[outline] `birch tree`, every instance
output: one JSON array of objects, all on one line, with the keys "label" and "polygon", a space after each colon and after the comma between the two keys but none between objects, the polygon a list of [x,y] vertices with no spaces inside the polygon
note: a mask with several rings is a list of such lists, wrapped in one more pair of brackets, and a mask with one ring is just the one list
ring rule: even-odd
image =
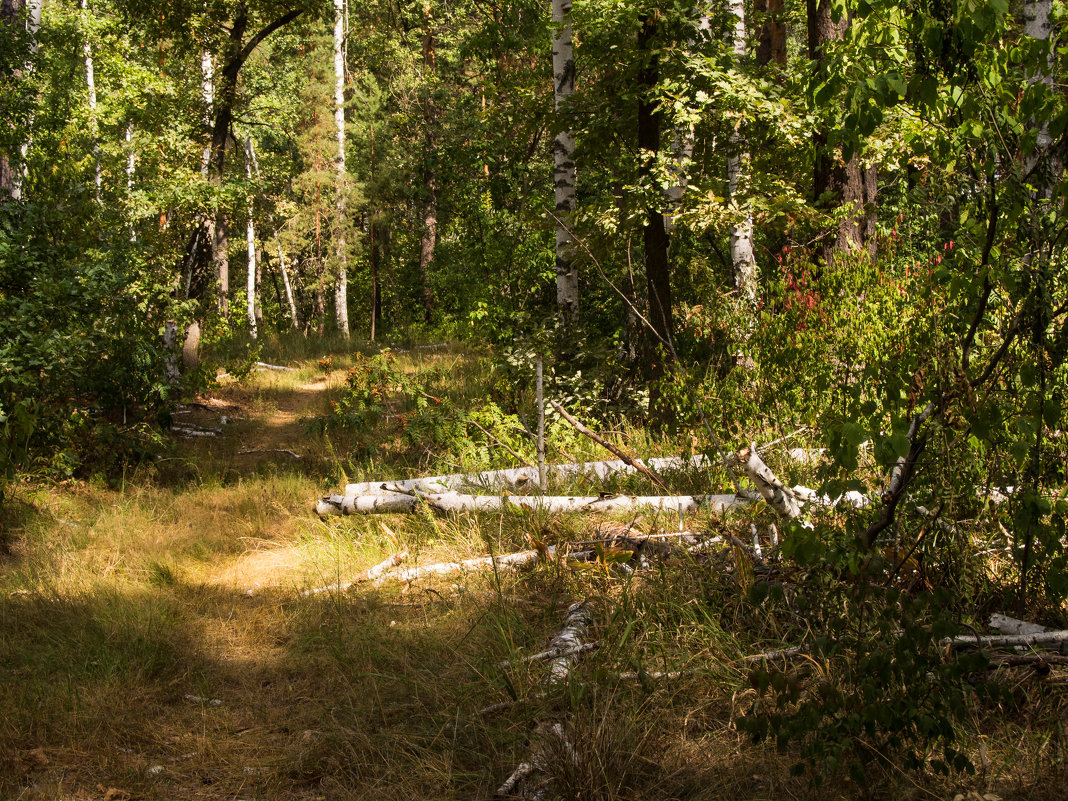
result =
[{"label": "birch tree", "polygon": [[102,173],[99,146],[99,135],[97,115],[97,98],[92,47],[90,35],[90,14],[88,8],[88,0],[80,0],[81,18],[83,40],[82,47],[86,78],[91,146],[94,163],[94,174],[95,198],[99,203],[102,184]]},{"label": "birch tree", "polygon": [[334,0],[335,17],[333,38],[334,78],[334,116],[337,140],[337,204],[338,220],[336,250],[338,275],[335,290],[335,309],[338,330],[345,339],[349,338],[347,282],[347,263],[345,225],[347,180],[345,158],[345,116],[344,107],[345,67],[344,50],[346,9],[344,0]]},{"label": "birch tree", "polygon": [[[727,157],[728,182],[732,208],[739,217],[730,225],[730,256],[735,287],[742,302],[751,309],[755,309],[758,295],[756,262],[753,245],[753,219],[751,213],[746,209],[743,189],[747,178],[748,155],[739,129],[742,121],[738,119],[731,129]],[[740,68],[745,64],[747,45],[744,0],[727,0],[727,11],[734,19],[731,36],[732,51],[736,65]]]},{"label": "birch tree", "polygon": [[[8,64],[9,75],[1,75],[0,79],[10,79],[16,87],[28,76],[33,64],[32,59],[37,53],[37,33],[40,28],[43,0],[0,0],[0,25],[7,29],[3,33],[9,42],[24,42],[29,58],[22,65]],[[30,135],[27,131],[17,143],[18,158],[12,158],[13,153],[0,153],[0,200],[7,198],[19,201],[22,197],[22,186],[25,173],[25,163],[30,143]],[[32,111],[28,115],[28,121],[32,121]]]},{"label": "birch tree", "polygon": [[247,135],[244,142],[245,168],[249,186],[249,192],[247,206],[246,240],[248,265],[246,290],[247,302],[247,312],[250,336],[254,341],[258,335],[257,322],[257,269],[256,246],[254,218],[254,207],[252,191],[253,179],[253,144],[251,136]]},{"label": "birch tree", "polygon": [[[576,193],[577,172],[574,160],[575,140],[569,131],[562,129],[556,133],[553,146],[554,166],[554,196],[557,219],[555,264],[556,268],[557,306],[561,320],[566,327],[577,323],[579,306],[578,272],[573,260],[574,244],[570,229],[571,217],[577,208]],[[554,87],[554,109],[559,116],[575,90],[575,68],[570,17],[572,0],[552,0],[553,39],[552,44]]]}]

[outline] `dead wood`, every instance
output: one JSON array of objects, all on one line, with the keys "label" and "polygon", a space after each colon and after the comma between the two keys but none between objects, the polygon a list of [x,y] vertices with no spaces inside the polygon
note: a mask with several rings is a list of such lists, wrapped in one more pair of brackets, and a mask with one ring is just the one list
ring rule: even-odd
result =
[{"label": "dead wood", "polygon": [[417,490],[405,491],[398,488],[369,495],[330,495],[318,500],[314,510],[320,517],[360,513],[412,513],[423,503],[442,513],[454,513],[464,511],[499,511],[505,508],[519,508],[557,513],[584,511],[603,512],[649,508],[682,513],[705,509],[721,513],[732,507],[747,505],[749,500],[734,495],[662,496],[516,496],[472,495],[450,492],[435,494],[424,494]]},{"label": "dead wood", "polygon": [[620,449],[612,445],[573,417],[556,401],[551,401],[550,404],[561,416],[567,422],[580,433],[615,455],[621,460],[666,490],[667,486],[663,479],[649,468],[639,459],[630,457]]},{"label": "dead wood", "polygon": [[767,503],[784,518],[792,519],[800,516],[800,505],[796,494],[792,489],[785,487],[760,457],[753,442],[749,447],[739,450],[736,455],[751,480]]},{"label": "dead wood", "polygon": [[390,556],[381,562],[366,570],[351,581],[312,589],[304,591],[302,595],[306,597],[327,592],[343,592],[356,584],[376,579],[392,568],[402,563],[408,556],[408,551],[406,550]]}]

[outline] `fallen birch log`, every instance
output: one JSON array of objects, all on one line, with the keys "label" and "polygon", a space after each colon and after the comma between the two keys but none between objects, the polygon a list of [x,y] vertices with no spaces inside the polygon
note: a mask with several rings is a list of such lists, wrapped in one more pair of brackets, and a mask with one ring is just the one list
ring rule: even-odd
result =
[{"label": "fallen birch log", "polygon": [[292,367],[275,365],[262,362],[256,362],[255,366],[264,370],[277,371],[294,371],[297,369]]},{"label": "fallen birch log", "polygon": [[[521,467],[507,469],[464,474],[455,474],[389,481],[377,481],[346,484],[344,496],[367,495],[392,491],[415,491],[433,494],[459,490],[466,487],[475,487],[487,489],[522,489],[538,486],[538,469],[534,467]],[[633,473],[636,469],[621,460],[585,462],[546,466],[546,472],[549,477],[560,479],[582,477],[603,480],[616,473]],[[689,458],[677,457],[652,458],[646,461],[651,468],[660,471],[680,470],[694,468],[699,469],[709,466],[712,462],[701,454]]]},{"label": "fallen birch log", "polygon": [[[437,563],[420,567],[414,567],[393,571],[384,571],[374,579],[375,583],[381,583],[387,580],[397,580],[403,582],[408,582],[429,576],[439,576],[485,569],[512,569],[535,563],[544,557],[550,560],[555,559],[558,552],[557,546],[550,546],[543,552],[539,550],[531,550],[496,556],[477,557],[455,562]],[[565,559],[578,561],[590,558],[594,554],[590,550],[565,554]]]},{"label": "fallen birch log", "polygon": [[552,659],[549,674],[547,679],[549,683],[556,683],[567,679],[573,665],[577,662],[582,650],[584,635],[593,622],[592,607],[585,601],[572,604],[569,608],[565,626],[551,641],[549,650],[559,651],[559,655]]},{"label": "fallen birch log", "polygon": [[991,616],[989,626],[1003,634],[1034,634],[1050,631],[1047,627],[1013,618],[999,613],[996,613]]},{"label": "fallen birch log", "polygon": [[976,647],[997,648],[1021,646],[1030,647],[1068,643],[1068,629],[1057,631],[1045,631],[1021,634],[984,636],[968,635],[962,635],[942,640],[942,645],[952,647],[972,646]]},{"label": "fallen birch log", "polygon": [[351,581],[312,589],[302,592],[302,596],[306,597],[327,592],[342,592],[359,583],[375,580],[388,571],[402,563],[408,557],[408,551],[406,550],[392,555],[376,565],[368,569]]},{"label": "fallen birch log", "polygon": [[792,519],[800,516],[800,505],[795,492],[784,485],[763,461],[758,453],[754,442],[749,447],[739,450],[736,455],[749,477],[768,504],[784,518]]},{"label": "fallen birch log", "polygon": [[361,513],[412,513],[423,503],[438,511],[446,513],[456,513],[464,511],[499,511],[505,508],[518,508],[555,513],[586,511],[591,512],[608,512],[646,508],[683,513],[704,509],[722,513],[730,508],[747,505],[750,500],[733,495],[663,496],[514,496],[470,495],[453,492],[419,495],[396,492],[384,492],[380,494],[350,496],[332,495],[324,497],[316,503],[315,512],[321,517]]},{"label": "fallen birch log", "polygon": [[506,669],[518,665],[570,656],[579,655],[599,648],[599,642],[589,642],[561,650],[562,649],[551,647],[541,652],[526,657],[515,662],[508,660],[504,660],[496,664],[497,669]]}]

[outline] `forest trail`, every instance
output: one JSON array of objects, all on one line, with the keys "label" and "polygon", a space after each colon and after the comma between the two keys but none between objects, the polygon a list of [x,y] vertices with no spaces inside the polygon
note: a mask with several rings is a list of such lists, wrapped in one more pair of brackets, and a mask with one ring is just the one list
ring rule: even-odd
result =
[{"label": "forest trail", "polygon": [[[473,571],[442,577],[329,589],[404,549],[412,566],[581,540],[592,531],[588,517],[519,512],[358,516],[320,520],[311,512],[314,500],[350,481],[415,475],[394,450],[396,431],[324,434],[316,424],[349,377],[347,360],[328,372],[309,359],[290,372],[257,371],[240,380],[226,380],[175,417],[175,424],[222,430],[218,437],[176,437],[174,454],[131,473],[114,487],[95,481],[27,489],[19,539],[0,565],[0,798],[24,801],[215,801],[393,801],[400,798],[461,799],[487,798],[542,743],[550,721],[567,721],[569,742],[582,761],[558,760],[550,769],[558,798],[850,799],[857,789],[848,782],[813,787],[789,771],[794,758],[748,742],[735,723],[754,696],[743,655],[767,648],[746,634],[754,619],[733,571],[734,550],[668,562],[638,577],[615,569],[608,548],[596,564],[540,564],[526,570]],[[545,664],[522,662],[559,634],[571,603],[589,600],[597,647],[573,667],[574,680],[550,687]],[[1057,774],[1036,789],[1028,763],[990,743],[992,786],[1005,798],[1026,785],[1030,798],[1059,798]],[[904,781],[886,784],[895,799],[947,797],[966,786],[949,777],[923,790]],[[457,382],[464,355],[425,355],[404,369],[432,368]],[[354,461],[360,437],[388,438],[371,462]],[[643,672],[681,669],[686,672],[656,681]],[[687,522],[704,529],[720,524],[706,515]]]}]

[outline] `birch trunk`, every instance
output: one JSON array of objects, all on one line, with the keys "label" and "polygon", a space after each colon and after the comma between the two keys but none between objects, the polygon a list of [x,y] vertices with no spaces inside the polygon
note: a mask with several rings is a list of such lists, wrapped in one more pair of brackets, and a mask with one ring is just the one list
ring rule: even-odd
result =
[{"label": "birch trunk", "polygon": [[[133,138],[133,127],[132,123],[127,123],[125,130],[125,140],[127,149],[126,174],[127,196],[131,196],[133,192],[135,175],[136,161],[135,153],[132,142]],[[137,242],[137,236],[133,216],[131,216],[131,220],[129,228],[129,238],[131,242]]]},{"label": "birch trunk", "polygon": [[456,513],[464,511],[500,511],[507,508],[560,513],[585,511],[604,513],[642,508],[650,508],[682,514],[703,509],[721,513],[730,508],[747,505],[750,500],[733,495],[666,496],[506,496],[470,495],[453,492],[419,495],[396,492],[382,492],[369,495],[330,495],[318,501],[314,510],[321,517],[354,514],[389,513],[412,513],[423,504],[443,513]]},{"label": "birch trunk", "polygon": [[[743,187],[747,178],[748,154],[736,123],[730,134],[727,165],[730,202],[740,218],[730,226],[729,244],[734,283],[740,299],[752,310],[756,308],[758,292],[757,283],[757,268],[753,244],[753,218],[748,212],[743,210],[745,205]],[[732,49],[736,65],[740,70],[746,59],[747,43],[744,0],[727,0],[727,12],[734,17],[732,33]]]},{"label": "birch trunk", "polygon": [[[646,351],[646,377],[654,381],[664,374],[664,361],[673,351],[673,319],[668,242],[661,209],[651,206],[646,209],[643,233],[643,247],[648,299],[648,319],[652,330]],[[639,19],[638,49],[644,62],[639,74],[639,100],[637,112],[637,142],[640,153],[640,175],[643,182],[656,182],[655,169],[660,146],[662,116],[655,93],[659,78],[659,63],[656,48],[660,30],[661,11],[655,10]],[[655,387],[650,399],[650,408],[655,406],[658,399]]]},{"label": "birch trunk", "polygon": [[334,114],[338,147],[337,164],[337,197],[338,229],[337,250],[338,274],[335,292],[335,308],[338,330],[346,340],[349,336],[348,304],[347,295],[347,262],[345,228],[346,200],[345,128],[344,99],[345,69],[344,57],[345,17],[345,0],[334,0],[335,19],[334,30],[334,69],[335,73]]},{"label": "birch trunk", "polygon": [[[381,482],[365,482],[346,485],[344,494],[348,496],[365,495],[393,491],[432,493],[441,493],[453,491],[466,487],[476,487],[484,489],[521,489],[536,486],[539,482],[538,468],[532,467],[521,467],[511,469],[464,474],[456,474]],[[546,476],[558,479],[587,478],[601,480],[618,473],[628,474],[636,472],[636,468],[619,460],[545,466]],[[648,467],[659,472],[676,470],[709,468],[712,462],[701,454],[688,459],[679,457],[652,458],[644,461]]]},{"label": "birch trunk", "polygon": [[[31,54],[36,55],[38,48],[36,34],[40,27],[43,0],[3,0],[0,4],[0,23],[13,26],[21,23],[28,36]],[[22,187],[26,172],[26,161],[31,141],[32,135],[29,131],[18,147],[20,159],[11,159],[7,153],[0,154],[0,201],[6,196],[15,201],[22,199]],[[18,81],[26,77],[33,68],[32,62],[28,62],[20,69],[15,69],[11,75],[0,75],[0,81],[13,80]],[[28,128],[32,129],[33,115],[31,111]]]},{"label": "birch trunk", "polygon": [[89,35],[89,21],[88,0],[81,0],[80,4],[83,39],[82,47],[85,67],[89,114],[89,120],[91,143],[91,149],[94,161],[94,173],[95,199],[99,203],[102,184],[102,175],[99,150],[97,112],[97,100],[92,47]]},{"label": "birch trunk", "polygon": [[[573,262],[574,240],[569,228],[571,218],[577,207],[576,194],[577,171],[574,160],[575,140],[569,131],[561,130],[556,134],[553,147],[554,159],[554,199],[557,218],[556,243],[557,305],[562,323],[566,326],[573,326],[578,320],[579,298],[578,272]],[[552,0],[552,19],[554,23],[552,47],[554,84],[554,108],[558,116],[575,91],[575,69],[570,16],[572,0]]]},{"label": "birch trunk", "polygon": [[282,276],[285,293],[291,316],[291,327],[295,330],[299,330],[299,325],[297,308],[293,291],[290,281],[281,244],[276,231],[274,233],[279,260],[280,270]]},{"label": "birch trunk", "polygon": [[[1025,170],[1029,173],[1041,172],[1034,181],[1040,197],[1048,197],[1052,183],[1052,165],[1043,164],[1052,143],[1047,124],[1043,122],[1039,127],[1033,152],[1025,160]],[[1045,42],[1049,41],[1051,30],[1049,18],[1052,7],[1052,0],[1027,0],[1024,5],[1023,28],[1025,36]],[[1045,66],[1034,79],[1053,88],[1051,57],[1047,55]]]},{"label": "birch trunk", "polygon": [[[663,216],[665,233],[670,237],[675,227],[675,219],[681,208],[685,191],[688,186],[688,175],[694,152],[695,142],[695,135],[693,123],[676,124],[672,148],[673,160],[670,171],[675,181],[664,190],[668,208]],[[709,16],[705,13],[700,16],[696,30],[702,38],[708,35],[711,25]],[[693,50],[696,41],[692,39],[687,42],[688,49]]]},{"label": "birch trunk", "polygon": [[253,215],[254,210],[251,189],[253,179],[252,162],[253,145],[251,136],[247,135],[245,141],[245,165],[247,178],[250,186],[250,191],[247,206],[246,242],[248,258],[248,267],[246,291],[247,297],[247,313],[249,325],[250,338],[256,341],[258,334],[256,309],[257,289],[257,264],[255,240],[255,231]]}]

